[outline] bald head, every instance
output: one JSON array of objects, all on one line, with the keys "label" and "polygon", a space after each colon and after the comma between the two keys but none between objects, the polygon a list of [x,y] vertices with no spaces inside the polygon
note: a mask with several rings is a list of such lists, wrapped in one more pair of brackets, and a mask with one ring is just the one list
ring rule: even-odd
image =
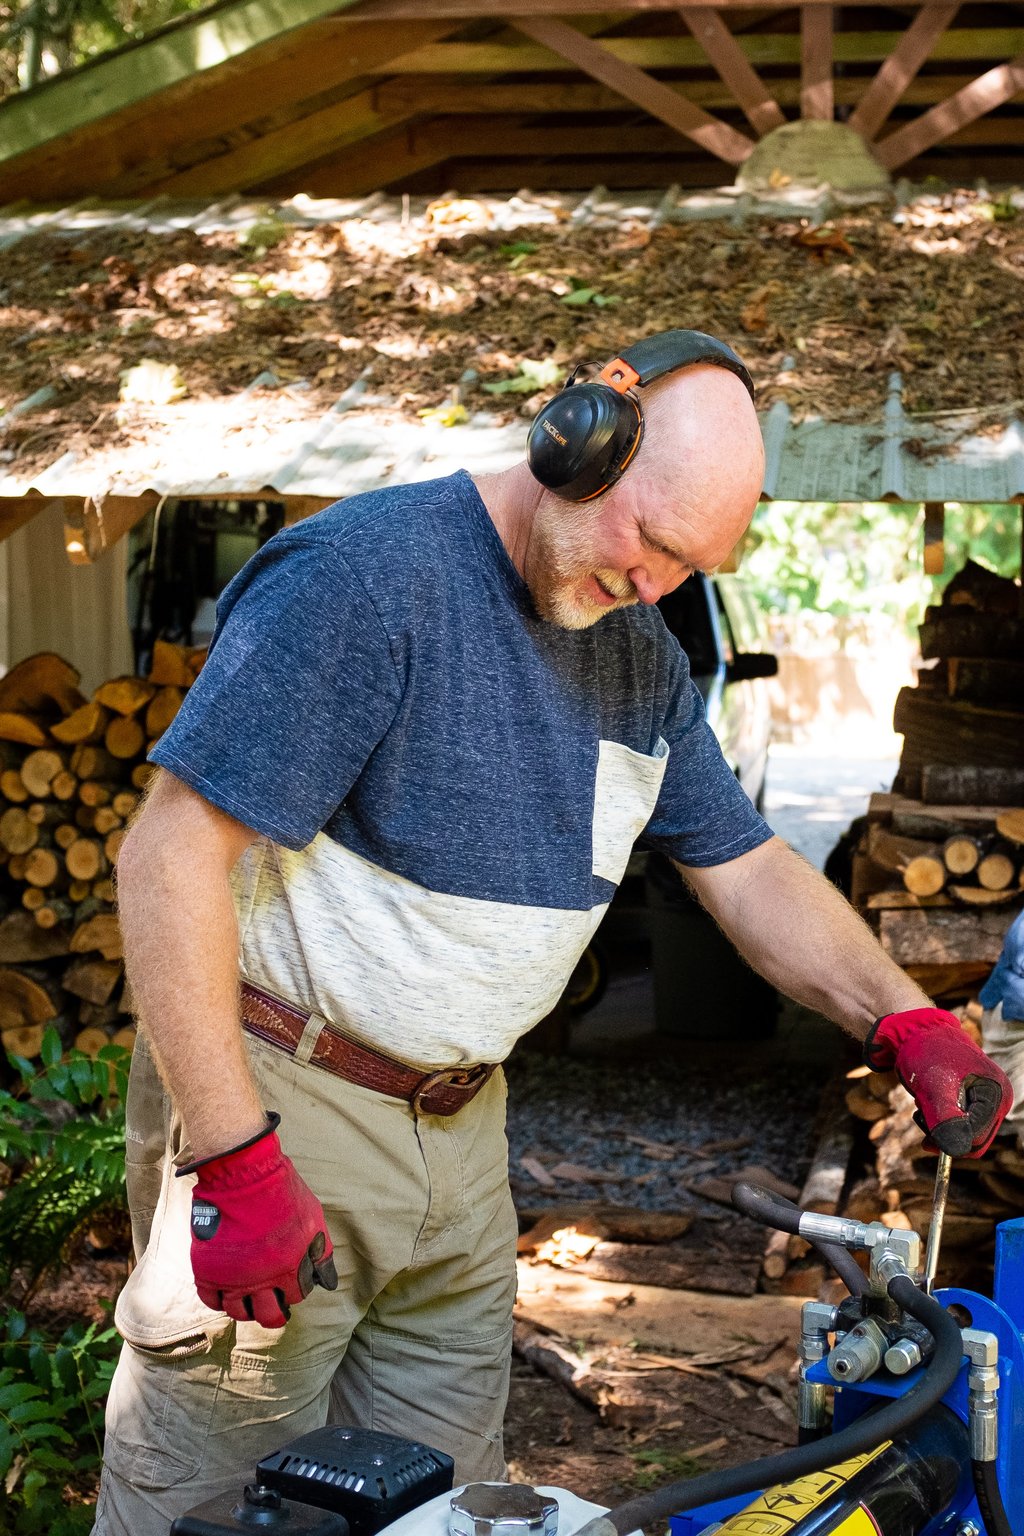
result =
[{"label": "bald head", "polygon": [[758,422],[747,388],[733,373],[714,365],[698,364],[670,375],[639,391],[646,420],[645,438],[633,462],[615,486],[589,502],[569,503],[542,487],[525,465],[477,482],[494,522],[542,617],[569,629],[587,627],[617,608],[654,603],[697,570],[713,569],[725,561],[748,527],[763,485],[764,454]]},{"label": "bald head", "polygon": [[759,423],[750,394],[740,379],[725,369],[711,365],[697,365],[665,377],[641,392],[646,421],[645,437],[632,472],[648,485],[650,495],[674,499],[680,508],[702,505],[708,519],[720,519],[723,538],[731,551],[751,520],[763,487],[764,451]]}]

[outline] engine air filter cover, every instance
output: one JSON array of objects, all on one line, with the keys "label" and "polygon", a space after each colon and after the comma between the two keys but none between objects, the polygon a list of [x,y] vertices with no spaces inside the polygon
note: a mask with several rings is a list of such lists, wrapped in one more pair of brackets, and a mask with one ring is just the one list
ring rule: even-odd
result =
[{"label": "engine air filter cover", "polygon": [[301,1436],[259,1462],[257,1471],[261,1481],[290,1498],[344,1515],[354,1536],[370,1536],[420,1504],[453,1487],[454,1460],[448,1455],[425,1445],[381,1432],[329,1425]]}]

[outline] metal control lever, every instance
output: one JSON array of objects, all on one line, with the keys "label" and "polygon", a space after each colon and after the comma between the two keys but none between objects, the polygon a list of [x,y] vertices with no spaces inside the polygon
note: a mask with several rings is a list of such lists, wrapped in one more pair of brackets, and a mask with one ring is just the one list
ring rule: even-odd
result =
[{"label": "metal control lever", "polygon": [[952,1157],[948,1154],[940,1152],[937,1165],[930,1224],[927,1236],[923,1276],[925,1293],[931,1294],[937,1270],[943,1223],[950,1184]]}]

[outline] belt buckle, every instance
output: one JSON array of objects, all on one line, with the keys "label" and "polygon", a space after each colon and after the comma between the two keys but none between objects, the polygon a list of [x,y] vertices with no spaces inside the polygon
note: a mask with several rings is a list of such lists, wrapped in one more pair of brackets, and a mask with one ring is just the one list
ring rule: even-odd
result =
[{"label": "belt buckle", "polygon": [[425,1076],[416,1087],[409,1102],[417,1113],[436,1113],[427,1107],[424,1101],[435,1088],[447,1086],[472,1087],[473,1091],[472,1097],[489,1075],[487,1067],[481,1063],[469,1068],[453,1067],[436,1071]]}]

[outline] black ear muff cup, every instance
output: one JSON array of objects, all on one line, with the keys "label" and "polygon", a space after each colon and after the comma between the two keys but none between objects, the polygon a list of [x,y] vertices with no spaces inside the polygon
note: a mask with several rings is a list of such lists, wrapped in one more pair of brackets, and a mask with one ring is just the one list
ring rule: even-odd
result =
[{"label": "black ear muff cup", "polygon": [[596,380],[577,382],[585,363],[576,367],[558,394],[537,414],[527,438],[527,462],[535,479],[561,498],[573,502],[589,501],[616,483],[635,457],[644,435],[643,410],[635,390],[679,369],[704,362],[730,370],[741,380],[753,400],[755,390],[749,374],[737,354],[724,343],[702,332],[676,329],[643,339],[603,366]]},{"label": "black ear muff cup", "polygon": [[578,502],[598,495],[616,481],[637,450],[643,433],[643,418],[636,399],[629,393],[618,393],[602,383],[590,382],[564,389],[541,409],[531,426],[527,443],[528,464],[535,478],[562,498]]}]

